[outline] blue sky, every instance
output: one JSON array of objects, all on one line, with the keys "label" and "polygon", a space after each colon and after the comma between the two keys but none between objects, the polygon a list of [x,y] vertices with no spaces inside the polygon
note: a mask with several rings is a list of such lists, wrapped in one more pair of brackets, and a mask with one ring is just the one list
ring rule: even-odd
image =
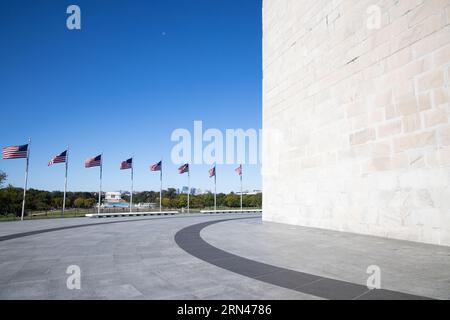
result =
[{"label": "blue sky", "polygon": [[[178,128],[186,128],[192,131],[194,120],[201,120],[205,129],[249,128],[260,129],[262,113],[261,100],[261,0],[158,0],[140,1],[118,0],[114,1],[86,0],[66,1],[58,0],[0,1],[0,107],[3,120],[0,129],[0,146],[6,146],[26,143],[28,136],[32,138],[29,187],[50,190],[61,190],[63,186],[64,166],[47,167],[48,160],[70,144],[69,190],[98,190],[98,168],[84,169],[83,160],[104,151],[104,190],[126,190],[130,187],[129,172],[119,170],[120,161],[135,155],[135,190],[157,190],[159,186],[159,175],[149,171],[148,166],[162,157],[165,159],[164,187],[181,187],[187,184],[187,177],[176,173],[177,165],[170,162],[170,153],[175,144],[170,139],[172,131]],[[0,169],[8,174],[8,182],[17,186],[23,186],[24,160],[1,160]],[[235,165],[218,166],[218,191],[239,190],[239,180],[233,170]],[[212,179],[208,178],[208,165],[191,165],[191,186],[212,190]],[[246,165],[244,169],[244,189],[261,189],[260,165]],[[67,7],[76,3],[81,9],[81,30],[66,29]]]}]

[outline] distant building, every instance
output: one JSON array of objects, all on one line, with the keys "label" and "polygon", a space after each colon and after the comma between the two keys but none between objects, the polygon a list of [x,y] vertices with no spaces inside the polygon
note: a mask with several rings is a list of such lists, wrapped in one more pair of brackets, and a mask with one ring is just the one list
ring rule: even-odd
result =
[{"label": "distant building", "polygon": [[121,192],[105,192],[105,198],[102,205],[103,208],[115,208],[117,207],[122,208],[129,207],[129,203],[125,202],[121,197]]},{"label": "distant building", "polygon": [[105,202],[113,203],[117,202],[123,202],[123,199],[121,197],[121,193],[119,192],[106,192],[105,195]]},{"label": "distant building", "polygon": [[[199,194],[200,191],[201,193],[201,189],[198,189],[194,187],[191,187],[190,192],[191,195],[194,195]],[[183,186],[180,193],[183,194],[187,194],[189,191],[189,187],[187,186]]]},{"label": "distant building", "polygon": [[211,190],[205,189],[206,190],[198,189],[196,193],[196,195],[202,195],[212,193]]}]

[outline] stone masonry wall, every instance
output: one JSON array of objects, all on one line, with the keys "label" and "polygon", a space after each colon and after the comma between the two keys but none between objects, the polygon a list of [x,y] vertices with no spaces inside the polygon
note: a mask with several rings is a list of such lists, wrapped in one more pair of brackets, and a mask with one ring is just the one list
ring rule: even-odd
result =
[{"label": "stone masonry wall", "polygon": [[450,244],[450,0],[263,0],[263,124],[264,134],[263,157],[263,220],[344,231],[444,245]]}]

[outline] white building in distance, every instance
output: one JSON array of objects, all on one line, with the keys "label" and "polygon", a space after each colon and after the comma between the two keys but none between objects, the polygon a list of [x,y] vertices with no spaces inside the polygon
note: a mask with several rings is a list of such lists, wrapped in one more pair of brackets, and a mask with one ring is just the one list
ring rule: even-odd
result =
[{"label": "white building in distance", "polygon": [[104,201],[109,203],[122,202],[123,202],[123,199],[121,197],[121,192],[106,192]]}]

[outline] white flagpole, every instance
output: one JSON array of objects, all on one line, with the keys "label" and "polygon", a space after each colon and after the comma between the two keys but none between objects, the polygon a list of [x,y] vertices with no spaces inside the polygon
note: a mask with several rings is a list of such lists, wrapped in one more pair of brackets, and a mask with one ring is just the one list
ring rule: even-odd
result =
[{"label": "white flagpole", "polygon": [[242,182],[242,176],[243,174],[242,169],[242,165],[241,163],[241,167],[240,182],[240,187],[241,191],[240,200],[240,206],[242,212],[243,210],[243,197]]},{"label": "white flagpole", "polygon": [[69,152],[69,145],[67,145],[66,154],[65,171],[65,182],[63,200],[63,205],[61,217],[63,217],[65,212],[66,201],[67,183],[68,170]]},{"label": "white flagpole", "polygon": [[131,172],[131,186],[130,203],[130,213],[132,212],[133,200],[133,177],[134,163],[133,163],[134,161],[132,157]]},{"label": "white flagpole", "polygon": [[29,142],[27,148],[27,158],[26,163],[25,178],[24,189],[22,206],[21,219],[22,222],[24,218],[25,206],[26,192],[27,188],[28,174],[29,162],[31,143],[31,138],[29,138]]},{"label": "white flagpole", "polygon": [[100,187],[98,201],[98,214],[100,214],[101,200],[102,184],[102,173],[103,157],[103,153],[101,153],[100,171]]},{"label": "white flagpole", "polygon": [[159,198],[160,202],[160,212],[162,212],[162,172],[163,168],[162,159],[161,157],[161,161],[160,176],[160,200]]},{"label": "white flagpole", "polygon": [[217,202],[216,199],[217,201],[216,194],[217,196],[216,189],[216,180],[217,172],[216,165],[214,165],[214,211],[217,211],[217,205],[216,207]]},{"label": "white flagpole", "polygon": [[190,190],[191,192],[190,185],[190,165],[188,168],[188,187],[187,204],[187,210],[189,214],[190,212]]}]

